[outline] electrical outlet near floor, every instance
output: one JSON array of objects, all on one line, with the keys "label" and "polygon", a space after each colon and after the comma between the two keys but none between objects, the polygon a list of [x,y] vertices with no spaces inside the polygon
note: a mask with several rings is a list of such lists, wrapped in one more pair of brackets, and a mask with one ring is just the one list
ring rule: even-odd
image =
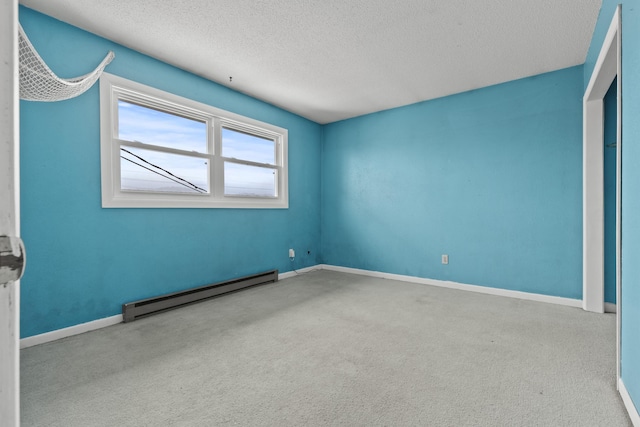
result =
[{"label": "electrical outlet near floor", "polygon": [[449,262],[449,258],[447,254],[443,254],[441,257],[441,260],[442,264],[447,265]]}]

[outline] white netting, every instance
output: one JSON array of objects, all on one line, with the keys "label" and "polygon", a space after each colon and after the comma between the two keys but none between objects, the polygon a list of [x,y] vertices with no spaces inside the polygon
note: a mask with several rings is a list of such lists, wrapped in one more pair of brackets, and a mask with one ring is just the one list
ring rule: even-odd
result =
[{"label": "white netting", "polygon": [[58,101],[76,97],[90,88],[98,79],[105,68],[115,56],[111,51],[94,71],[79,77],[68,79],[59,78],[44,62],[28,39],[21,26],[19,26],[19,66],[20,88],[20,98],[24,100],[37,101]]}]

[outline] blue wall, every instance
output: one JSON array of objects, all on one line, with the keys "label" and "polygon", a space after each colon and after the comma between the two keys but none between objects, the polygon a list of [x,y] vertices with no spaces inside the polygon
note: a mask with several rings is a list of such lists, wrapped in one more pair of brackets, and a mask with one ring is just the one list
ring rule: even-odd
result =
[{"label": "blue wall", "polygon": [[[28,9],[20,7],[20,22],[44,60],[62,77],[80,76],[95,67],[109,50],[114,50],[117,56],[106,71],[157,88],[289,129],[289,167],[290,209],[281,210],[181,209],[102,209],[100,189],[99,90],[98,84],[78,98],[56,103],[21,102],[21,185],[23,238],[28,249],[28,267],[22,283],[21,332],[25,337],[121,313],[121,303],[275,268],[284,271],[317,264],[319,260],[321,126],[295,115],[190,74]],[[297,249],[298,256],[292,265],[288,257],[289,247]]]},{"label": "blue wall", "polygon": [[[583,70],[580,66],[327,125],[323,148],[322,253],[324,261],[329,264],[572,298],[582,298],[581,217],[582,162],[581,157]],[[449,265],[441,265],[441,254],[449,254]]]},{"label": "blue wall", "polygon": [[622,347],[621,358],[622,379],[637,409],[640,409],[640,262],[640,214],[640,119],[640,37],[640,11],[637,1],[604,0],[596,26],[585,64],[585,72],[584,87],[588,84],[598,55],[618,2],[622,4],[622,156],[622,292],[621,299],[618,303],[622,311],[621,343]]}]

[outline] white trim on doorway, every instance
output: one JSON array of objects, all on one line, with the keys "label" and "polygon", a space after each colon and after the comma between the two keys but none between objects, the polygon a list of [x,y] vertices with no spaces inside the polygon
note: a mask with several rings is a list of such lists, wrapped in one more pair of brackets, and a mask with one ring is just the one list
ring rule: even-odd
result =
[{"label": "white trim on doorway", "polygon": [[640,415],[631,398],[621,378],[618,382],[618,388],[620,395],[634,427],[640,427]]},{"label": "white trim on doorway", "polygon": [[603,183],[604,157],[603,147],[604,121],[603,99],[617,75],[617,129],[616,160],[617,164],[616,181],[616,257],[617,345],[617,379],[620,380],[620,328],[621,310],[621,188],[622,184],[621,171],[621,153],[622,147],[621,128],[622,124],[621,115],[621,9],[619,5],[615,12],[598,57],[583,99],[583,309],[601,313],[605,311],[604,294],[604,187]]}]

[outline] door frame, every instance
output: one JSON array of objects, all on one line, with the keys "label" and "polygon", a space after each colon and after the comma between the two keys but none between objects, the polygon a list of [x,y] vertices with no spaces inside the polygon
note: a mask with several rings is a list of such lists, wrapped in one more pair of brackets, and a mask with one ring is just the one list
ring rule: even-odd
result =
[{"label": "door frame", "polygon": [[[20,236],[19,193],[19,91],[18,50],[18,0],[0,1],[0,182],[4,183],[0,187],[0,235],[11,236]],[[19,281],[10,282],[6,284],[0,284],[0,419],[5,426],[12,427],[19,426],[20,407],[19,390],[19,321],[20,289]]]},{"label": "door frame", "polygon": [[621,65],[621,8],[618,4],[599,54],[583,99],[583,310],[604,313],[604,301],[604,105],[603,100],[614,79],[617,78],[616,166],[616,318],[616,366],[617,384],[620,377],[620,337],[622,305],[621,300],[622,289],[621,284],[621,246],[622,230],[621,226],[622,148],[622,114],[621,91],[622,86]]}]

